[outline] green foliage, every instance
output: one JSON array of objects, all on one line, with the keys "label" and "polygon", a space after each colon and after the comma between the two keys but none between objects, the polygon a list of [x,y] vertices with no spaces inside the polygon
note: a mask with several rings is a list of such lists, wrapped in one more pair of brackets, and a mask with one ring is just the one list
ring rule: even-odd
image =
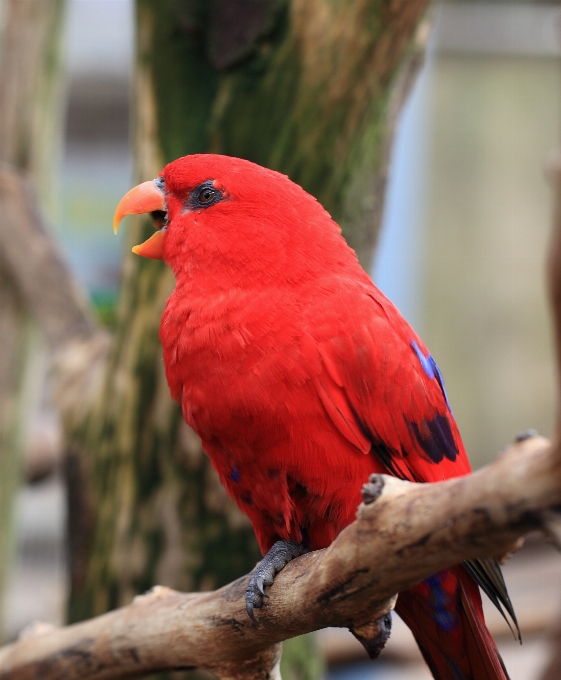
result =
[{"label": "green foliage", "polygon": [[92,292],[90,298],[98,320],[104,327],[112,330],[116,329],[117,319],[118,291],[112,287],[108,289],[98,290]]},{"label": "green foliage", "polygon": [[285,641],[283,644],[283,653],[281,661],[281,675],[284,680],[310,680],[322,678],[325,673],[325,665],[322,657],[318,652],[316,637],[314,633],[305,635]]}]

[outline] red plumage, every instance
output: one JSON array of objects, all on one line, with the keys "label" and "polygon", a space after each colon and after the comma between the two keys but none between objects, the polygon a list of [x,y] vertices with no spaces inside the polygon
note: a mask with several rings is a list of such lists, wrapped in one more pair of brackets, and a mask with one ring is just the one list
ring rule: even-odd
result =
[{"label": "red plumage", "polygon": [[[160,331],[167,377],[172,395],[181,405],[186,422],[201,436],[203,445],[230,496],[250,518],[263,553],[278,539],[302,542],[311,549],[325,548],[355,516],[362,486],[371,472],[389,473],[415,481],[436,481],[469,473],[470,466],[447,401],[440,373],[425,346],[390,301],[375,287],[340,234],[339,228],[317,201],[284,176],[239,159],[208,155],[182,157],[162,170],[168,220],[162,255],[176,275],[176,287],[166,306]],[[477,585],[460,565],[399,595],[397,610],[412,629],[435,677],[442,680],[507,678],[484,622]],[[212,196],[207,206],[201,187],[210,187]]]}]

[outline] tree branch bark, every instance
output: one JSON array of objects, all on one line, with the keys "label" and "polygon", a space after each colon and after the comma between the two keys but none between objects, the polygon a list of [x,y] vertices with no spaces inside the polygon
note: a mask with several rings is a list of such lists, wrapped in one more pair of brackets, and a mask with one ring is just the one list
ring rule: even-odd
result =
[{"label": "tree branch bark", "polygon": [[2,205],[2,213],[0,217],[0,248],[5,262],[29,310],[33,315],[51,349],[56,351],[71,339],[91,337],[97,329],[83,294],[48,232],[41,215],[38,204],[30,183],[23,172],[7,164],[0,166],[0,201]]},{"label": "tree branch bark", "polygon": [[98,326],[92,315],[84,294],[57,247],[46,226],[31,182],[26,173],[8,164],[0,164],[0,202],[2,209],[0,216],[0,249],[3,264],[25,307],[33,316],[53,355],[56,372],[56,395],[61,414],[66,421],[77,420],[89,406],[97,393],[109,347],[109,335]]},{"label": "tree branch bark", "polygon": [[491,465],[472,475],[436,484],[413,484],[390,477],[373,475],[364,490],[365,503],[360,505],[356,522],[346,528],[328,549],[311,553],[292,562],[276,579],[264,608],[259,611],[260,624],[253,624],[245,612],[245,591],[248,575],[215,592],[183,594],[160,586],[134,600],[131,605],[79,624],[59,629],[39,630],[0,650],[0,680],[54,679],[107,680],[141,675],[156,671],[195,668],[207,669],[223,679],[258,680],[277,677],[278,645],[282,640],[331,625],[358,628],[393,609],[395,594],[435,572],[462,561],[506,552],[515,540],[528,531],[547,527],[550,516],[557,516],[561,509],[561,449],[538,436],[514,444]]}]

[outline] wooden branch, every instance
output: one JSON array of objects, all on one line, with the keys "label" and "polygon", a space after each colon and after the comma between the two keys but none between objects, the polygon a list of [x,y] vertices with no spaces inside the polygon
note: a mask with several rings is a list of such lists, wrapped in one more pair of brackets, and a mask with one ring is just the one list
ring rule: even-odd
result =
[{"label": "wooden branch", "polygon": [[507,552],[510,545],[522,534],[543,526],[544,517],[561,509],[561,450],[538,436],[514,444],[495,463],[472,475],[436,484],[413,484],[390,477],[373,475],[364,495],[368,502],[360,505],[357,520],[344,531],[328,549],[307,554],[291,563],[276,579],[257,626],[246,616],[244,596],[248,575],[215,592],[183,594],[159,586],[129,606],[76,625],[29,634],[21,640],[0,650],[0,680],[54,679],[107,680],[161,671],[196,667],[208,670],[225,679],[256,679],[275,678],[279,641],[327,626],[346,626],[355,630],[388,612],[393,607],[395,594],[435,572],[464,560]]},{"label": "wooden branch", "polygon": [[109,347],[109,336],[96,323],[91,313],[85,296],[57,247],[44,222],[32,185],[25,173],[7,164],[0,164],[0,251],[3,262],[25,306],[32,314],[55,358],[57,403],[65,421],[78,419],[97,393]]},{"label": "wooden branch", "polygon": [[37,321],[49,345],[54,349],[60,348],[68,339],[92,337],[96,329],[83,294],[72,277],[66,264],[44,224],[31,186],[24,173],[4,163],[0,168],[0,201],[2,205],[0,220],[0,251],[27,305]]}]

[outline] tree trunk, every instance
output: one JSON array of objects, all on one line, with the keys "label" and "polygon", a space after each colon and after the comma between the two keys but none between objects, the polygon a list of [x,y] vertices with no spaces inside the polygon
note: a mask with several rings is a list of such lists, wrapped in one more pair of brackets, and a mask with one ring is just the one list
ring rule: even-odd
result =
[{"label": "tree trunk", "polygon": [[[0,167],[16,168],[29,172],[44,198],[48,193],[48,184],[52,179],[53,154],[60,136],[60,116],[56,115],[58,111],[60,84],[59,40],[63,5],[62,0],[5,0],[3,7],[3,29],[0,43]],[[0,382],[0,612],[2,612],[2,590],[13,552],[13,505],[21,474],[21,456],[29,411],[24,386],[26,361],[30,347],[30,324],[17,283],[17,278],[7,264],[0,241]]]},{"label": "tree trunk", "polygon": [[[138,0],[137,25],[138,49],[135,94],[135,142],[139,182],[156,176],[165,163],[185,154],[209,152],[240,156],[283,172],[316,196],[342,225],[347,238],[367,268],[379,226],[387,166],[388,139],[395,115],[388,117],[391,81],[407,52],[428,0],[352,0],[343,4],[322,0]],[[83,422],[72,431],[68,471],[70,498],[72,584],[69,613],[74,622],[129,602],[132,596],[158,583],[183,590],[214,589],[250,570],[260,558],[249,522],[226,496],[196,437],[183,423],[178,407],[171,401],[163,372],[158,330],[163,305],[173,286],[172,273],[162,264],[126,255],[116,337],[101,395]],[[130,231],[131,245],[152,233],[152,225],[139,217]],[[285,670],[287,678],[317,678],[319,670]],[[301,659],[315,655],[300,650],[296,655]]]}]

